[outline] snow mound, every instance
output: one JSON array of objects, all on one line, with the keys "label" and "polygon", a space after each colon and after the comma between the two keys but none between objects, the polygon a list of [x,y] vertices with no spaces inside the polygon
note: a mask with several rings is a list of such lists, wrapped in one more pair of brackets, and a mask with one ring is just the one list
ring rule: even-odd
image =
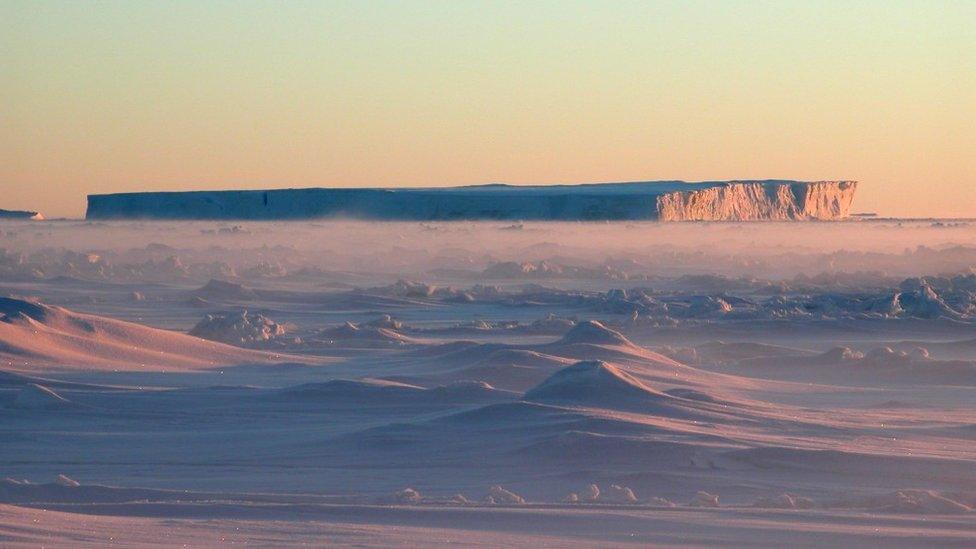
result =
[{"label": "snow mound", "polygon": [[525,394],[525,400],[533,402],[585,406],[618,409],[638,408],[645,411],[656,408],[660,411],[672,398],[648,387],[637,379],[613,365],[602,361],[583,361],[560,370]]},{"label": "snow mound", "polygon": [[496,485],[490,488],[483,501],[490,505],[521,505],[526,503],[526,501],[523,497],[500,486]]},{"label": "snow mound", "polygon": [[[245,350],[179,333],[50,306],[37,302],[0,297],[0,360],[10,364],[11,369],[65,368],[108,369],[131,371],[155,369],[174,369],[193,370],[231,365],[276,363],[287,359],[283,356]],[[298,357],[286,357],[299,362],[309,361]]]},{"label": "snow mound", "polygon": [[580,322],[560,339],[554,342],[531,347],[533,349],[547,354],[577,361],[598,360],[610,361],[623,364],[642,363],[669,377],[673,377],[675,369],[679,369],[688,375],[696,375],[695,372],[670,358],[637,345],[619,332],[599,322],[590,320]]},{"label": "snow mound", "polygon": [[408,487],[395,493],[394,495],[394,499],[397,503],[404,504],[418,504],[424,499],[420,492],[413,488]]},{"label": "snow mound", "polygon": [[638,380],[612,365],[602,361],[583,361],[562,369],[525,394],[526,399],[532,401],[543,401],[551,399],[572,399],[598,397],[642,397],[653,392]]},{"label": "snow mound", "polygon": [[563,338],[559,340],[559,344],[583,344],[636,347],[632,342],[619,332],[608,328],[598,321],[589,320],[580,322],[567,332]]},{"label": "snow mound", "polygon": [[243,301],[255,299],[258,296],[254,290],[237,283],[215,279],[211,279],[208,283],[194,292],[193,296],[204,299],[233,300]]},{"label": "snow mound", "polygon": [[234,314],[211,314],[206,316],[190,330],[189,335],[237,346],[248,346],[269,341],[285,334],[286,328],[261,314],[249,313],[246,309]]}]

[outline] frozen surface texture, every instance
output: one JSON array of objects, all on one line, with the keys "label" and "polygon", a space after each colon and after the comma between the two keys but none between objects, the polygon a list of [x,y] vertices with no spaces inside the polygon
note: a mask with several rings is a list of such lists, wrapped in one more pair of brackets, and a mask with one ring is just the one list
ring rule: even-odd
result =
[{"label": "frozen surface texture", "polygon": [[691,183],[676,181],[543,186],[489,185],[435,189],[427,188],[375,189],[328,189],[324,188],[245,191],[146,192],[88,196],[88,219],[252,219],[273,220],[342,217],[388,220],[469,220],[492,219],[525,220],[662,220],[667,221],[826,220],[841,219],[848,215],[856,188],[856,181],[803,182],[783,180],[725,181]]},{"label": "frozen surface texture", "polygon": [[0,547],[300,546],[668,547],[976,547],[976,223],[963,220],[865,220],[848,223],[657,223],[258,221],[0,221]]}]

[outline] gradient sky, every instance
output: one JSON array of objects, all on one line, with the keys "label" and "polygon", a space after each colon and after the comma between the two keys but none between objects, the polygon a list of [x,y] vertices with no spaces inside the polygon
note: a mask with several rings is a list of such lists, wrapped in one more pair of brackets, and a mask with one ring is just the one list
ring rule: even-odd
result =
[{"label": "gradient sky", "polygon": [[86,194],[118,191],[321,186],[436,186],[490,182],[539,183],[667,179],[691,180],[748,178],[857,179],[862,182],[854,210],[906,216],[976,216],[976,1],[658,2],[495,1],[387,2],[69,2],[0,0],[0,208],[37,209],[50,216],[82,216]]}]

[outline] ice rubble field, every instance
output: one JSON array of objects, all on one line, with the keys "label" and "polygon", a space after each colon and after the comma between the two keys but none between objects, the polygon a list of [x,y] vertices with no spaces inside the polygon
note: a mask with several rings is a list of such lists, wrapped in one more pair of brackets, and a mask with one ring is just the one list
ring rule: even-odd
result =
[{"label": "ice rubble field", "polygon": [[541,545],[553,546],[658,544],[972,546],[976,540],[976,226],[961,221],[732,224],[574,223],[303,223],[0,222],[0,440],[0,539],[4,547],[182,544]]}]

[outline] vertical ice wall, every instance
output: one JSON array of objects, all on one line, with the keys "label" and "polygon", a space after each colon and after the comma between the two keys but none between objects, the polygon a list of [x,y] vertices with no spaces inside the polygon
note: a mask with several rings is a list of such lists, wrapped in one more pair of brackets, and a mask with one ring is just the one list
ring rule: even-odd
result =
[{"label": "vertical ice wall", "polygon": [[659,219],[664,221],[717,220],[831,220],[848,217],[856,188],[856,181],[824,181],[805,183],[733,182],[726,185],[694,190],[663,193],[658,198],[657,207]]}]

